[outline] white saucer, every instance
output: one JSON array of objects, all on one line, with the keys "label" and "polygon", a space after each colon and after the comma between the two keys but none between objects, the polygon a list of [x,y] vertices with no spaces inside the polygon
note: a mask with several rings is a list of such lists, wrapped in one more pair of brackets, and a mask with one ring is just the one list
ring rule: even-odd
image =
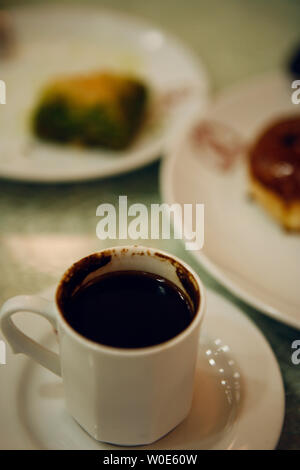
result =
[{"label": "white saucer", "polygon": [[[263,336],[253,323],[230,303],[212,292],[208,291],[208,308],[202,329],[193,404],[189,417],[167,436],[145,449],[271,449],[275,447],[280,435],[284,414],[284,389],[278,365],[273,352]],[[64,407],[62,380],[22,355],[13,356],[9,351],[6,365],[0,366],[0,449],[93,449],[104,450],[121,448],[96,442],[69,416]],[[45,345],[55,345],[54,333],[44,320],[33,314],[18,314],[15,321],[26,332],[36,339],[40,339]],[[53,298],[53,289],[44,293],[44,297]]]},{"label": "white saucer", "polygon": [[[300,268],[300,234],[287,233],[256,203],[248,199],[248,184],[246,158],[246,152],[242,151],[233,166],[224,171],[208,163],[215,160],[213,154],[201,145],[192,143],[191,136],[198,125],[197,120],[189,131],[180,136],[171,146],[162,167],[161,178],[161,188],[164,201],[168,203],[205,203],[205,242],[202,250],[191,252],[215,278],[242,299],[265,313],[294,327],[300,328],[300,301],[299,290]],[[209,111],[206,121],[218,123],[219,132],[223,128],[221,142],[226,145],[230,136],[237,145],[251,143],[264,126],[285,115],[299,114],[300,107],[292,104],[291,97],[292,91],[290,79],[277,71],[263,76],[253,78],[246,82],[232,87],[215,99]]]},{"label": "white saucer", "polygon": [[[186,125],[196,109],[204,110],[207,96],[207,80],[204,68],[199,60],[178,41],[144,21],[118,12],[112,12],[92,6],[39,5],[13,9],[12,18],[19,41],[14,57],[1,61],[1,79],[5,80],[7,89],[7,104],[1,107],[0,120],[0,176],[18,180],[44,182],[62,182],[83,180],[110,176],[136,169],[158,158],[164,146],[181,127]],[[43,143],[34,138],[30,129],[30,114],[44,85],[57,76],[80,73],[88,73],[95,70],[109,70],[137,75],[148,83],[153,93],[152,118],[148,119],[135,142],[126,151],[89,150]]]}]

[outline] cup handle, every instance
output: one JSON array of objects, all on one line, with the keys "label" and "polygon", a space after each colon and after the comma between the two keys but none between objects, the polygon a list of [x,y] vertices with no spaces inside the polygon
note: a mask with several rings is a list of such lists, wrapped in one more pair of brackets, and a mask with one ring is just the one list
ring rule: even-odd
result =
[{"label": "cup handle", "polygon": [[47,319],[55,329],[57,327],[56,316],[53,310],[53,303],[45,299],[34,296],[16,296],[6,301],[3,305],[0,311],[0,327],[5,338],[10,345],[14,354],[22,353],[30,357],[36,361],[41,365],[48,369],[57,375],[61,377],[61,368],[59,355],[37,343],[18,329],[10,317],[17,312],[30,312],[35,313]]}]

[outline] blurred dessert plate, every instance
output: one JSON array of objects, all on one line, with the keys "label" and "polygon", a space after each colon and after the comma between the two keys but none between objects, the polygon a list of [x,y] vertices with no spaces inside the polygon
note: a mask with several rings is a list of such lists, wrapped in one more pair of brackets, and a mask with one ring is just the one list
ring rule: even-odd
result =
[{"label": "blurred dessert plate", "polygon": [[[7,92],[6,105],[0,107],[0,176],[17,180],[43,182],[61,182],[85,180],[110,176],[136,169],[157,159],[166,145],[181,128],[186,126],[195,112],[203,112],[207,100],[208,86],[205,70],[200,61],[178,41],[144,21],[119,13],[93,7],[77,6],[42,5],[11,9],[11,19],[18,43],[15,53],[7,60],[1,61],[1,79],[5,81]],[[47,143],[35,137],[32,131],[32,111],[37,104],[43,88],[57,78],[107,72],[135,77],[142,81],[150,90],[150,99],[146,118],[133,142],[124,149],[112,150],[99,147],[93,149],[82,146]]]},{"label": "blurred dessert plate", "polygon": [[212,104],[204,123],[197,121],[169,147],[167,157],[163,163],[161,175],[161,188],[164,201],[171,203],[205,203],[205,241],[203,250],[192,252],[198,261],[220,282],[241,299],[265,313],[296,328],[300,328],[300,301],[299,290],[300,268],[300,233],[296,231],[287,231],[261,206],[249,198],[250,185],[248,167],[249,145],[253,145],[265,128],[277,120],[300,116],[300,108],[292,103],[292,79],[279,71],[262,76],[253,78],[245,83],[234,86],[219,96]]}]

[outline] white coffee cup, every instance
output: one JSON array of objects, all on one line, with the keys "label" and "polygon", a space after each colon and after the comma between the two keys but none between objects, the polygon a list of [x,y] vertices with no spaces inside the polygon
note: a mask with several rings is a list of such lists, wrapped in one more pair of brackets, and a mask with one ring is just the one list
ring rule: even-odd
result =
[{"label": "white coffee cup", "polygon": [[[172,255],[153,249],[137,246],[111,248],[91,255],[74,264],[64,275],[57,288],[55,303],[36,296],[17,296],[5,302],[0,313],[0,324],[4,336],[9,343],[14,353],[24,353],[51,371],[62,377],[64,388],[66,406],[72,416],[96,440],[121,445],[139,445],[152,443],[165,435],[180,423],[188,414],[191,406],[195,368],[199,338],[199,330],[205,309],[205,295],[204,288],[197,274],[183,262]],[[161,344],[137,349],[128,349],[105,346],[91,341],[74,330],[67,322],[61,310],[62,297],[70,295],[76,287],[101,274],[122,270],[133,270],[144,271],[165,277],[183,290],[193,303],[195,315],[188,327],[175,337]],[[15,325],[11,318],[14,313],[22,311],[36,313],[46,318],[58,332],[59,355],[45,348],[22,333]]]}]

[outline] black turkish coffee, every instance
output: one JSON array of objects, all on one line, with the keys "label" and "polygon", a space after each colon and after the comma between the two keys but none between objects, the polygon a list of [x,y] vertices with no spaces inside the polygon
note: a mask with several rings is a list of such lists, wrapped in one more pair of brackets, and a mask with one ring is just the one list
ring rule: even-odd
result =
[{"label": "black turkish coffee", "polygon": [[72,328],[85,337],[97,343],[109,346],[123,348],[141,348],[156,345],[169,340],[183,331],[193,320],[195,313],[192,304],[186,294],[173,283],[161,276],[140,271],[118,271],[105,274],[94,279],[85,285],[81,286],[65,301],[63,309],[65,318]]}]

